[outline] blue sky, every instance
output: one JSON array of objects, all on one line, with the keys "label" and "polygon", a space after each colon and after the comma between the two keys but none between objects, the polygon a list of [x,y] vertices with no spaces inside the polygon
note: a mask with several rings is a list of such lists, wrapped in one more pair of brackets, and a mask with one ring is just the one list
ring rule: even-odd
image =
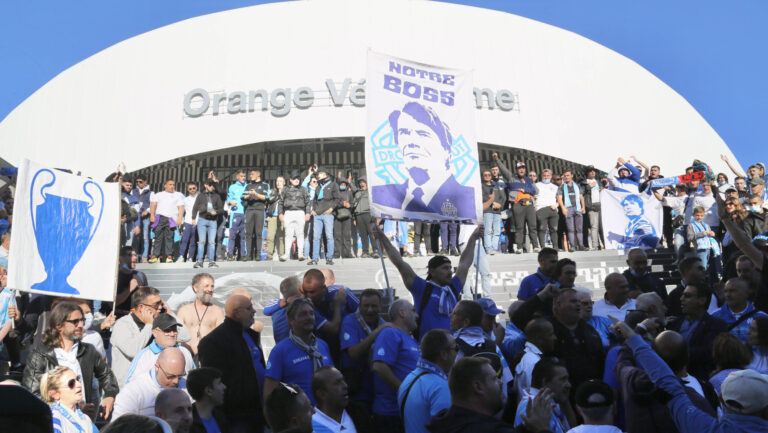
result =
[{"label": "blue sky", "polygon": [[[490,8],[520,15],[572,31],[604,45],[637,62],[681,94],[712,126],[731,148],[744,167],[753,162],[765,160],[768,131],[768,2],[761,0],[726,2],[711,0],[649,0],[641,1],[615,0],[513,0],[463,1],[455,0],[449,2]],[[165,25],[196,16],[268,2],[236,0],[135,0],[128,2],[81,0],[74,2],[41,0],[37,1],[4,1],[0,8],[0,120],[31,94],[68,67],[120,41]],[[652,156],[644,156],[644,160],[653,161]]]}]

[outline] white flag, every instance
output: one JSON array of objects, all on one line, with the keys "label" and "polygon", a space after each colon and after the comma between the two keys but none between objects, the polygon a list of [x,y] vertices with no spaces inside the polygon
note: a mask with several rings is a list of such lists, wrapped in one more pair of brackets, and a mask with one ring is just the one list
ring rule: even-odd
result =
[{"label": "white flag", "polygon": [[655,197],[644,194],[635,194],[603,189],[600,198],[605,248],[627,251],[632,248],[656,248],[663,232],[663,217],[662,204]]},{"label": "white flag", "polygon": [[482,209],[478,155],[475,133],[475,113],[471,72],[422,64],[369,51],[366,85],[367,122],[365,155],[372,216],[403,220],[443,221],[447,220],[476,222],[482,219]]},{"label": "white flag", "polygon": [[99,182],[46,167],[24,160],[19,169],[14,206],[14,216],[9,259],[8,288],[56,296],[69,296],[87,299],[113,301],[115,292],[118,254],[120,239],[120,197],[119,184]]}]

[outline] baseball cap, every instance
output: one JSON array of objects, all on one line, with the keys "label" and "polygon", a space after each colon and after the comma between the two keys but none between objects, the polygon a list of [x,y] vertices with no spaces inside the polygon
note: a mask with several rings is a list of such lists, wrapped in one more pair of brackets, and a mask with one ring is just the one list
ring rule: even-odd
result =
[{"label": "baseball cap", "polygon": [[726,193],[730,191],[732,191],[737,192],[738,191],[735,186],[731,184],[727,184],[725,187],[725,191]]},{"label": "baseball cap", "polygon": [[721,386],[722,399],[725,405],[730,411],[743,414],[753,414],[768,406],[768,375],[764,375],[750,369],[731,372],[723,382]]},{"label": "baseball cap", "polygon": [[525,163],[523,162],[517,162],[516,165],[517,168],[526,167]]},{"label": "baseball cap", "polygon": [[159,328],[162,330],[166,330],[174,326],[182,326],[175,318],[169,314],[165,313],[161,313],[153,320],[152,329]]},{"label": "baseball cap", "polygon": [[291,171],[290,175],[289,179],[298,178],[300,177],[300,171],[295,169]]},{"label": "baseball cap", "polygon": [[603,381],[591,379],[583,383],[577,388],[575,396],[575,402],[577,406],[584,408],[592,408],[610,406],[614,401],[612,388]]},{"label": "baseball cap", "polygon": [[476,301],[482,306],[482,307],[485,314],[492,315],[494,316],[504,312],[504,310],[499,309],[493,300],[489,298],[481,298]]},{"label": "baseball cap", "polygon": [[752,178],[750,182],[751,185],[764,185],[765,183],[765,182],[762,178],[756,177],[754,178]]}]

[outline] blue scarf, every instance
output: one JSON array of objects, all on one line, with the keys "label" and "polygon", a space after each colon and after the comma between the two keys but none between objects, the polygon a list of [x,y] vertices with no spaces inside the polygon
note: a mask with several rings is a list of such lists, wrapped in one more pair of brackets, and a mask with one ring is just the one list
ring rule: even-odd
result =
[{"label": "blue scarf", "polygon": [[[698,249],[712,249],[714,254],[716,257],[721,255],[720,248],[715,238],[710,236],[704,236],[696,239]],[[711,231],[710,227],[704,222],[698,222],[692,219],[691,224],[695,233],[699,233],[707,231]]]},{"label": "blue scarf", "polygon": [[432,285],[437,288],[441,290],[440,296],[438,304],[438,312],[443,315],[448,315],[452,312],[458,301],[450,285],[446,286],[440,286],[428,279],[427,283]]},{"label": "blue scarf", "polygon": [[422,358],[419,358],[416,367],[427,371],[438,376],[447,381],[448,379],[447,375],[440,367],[433,363]]},{"label": "blue scarf", "polygon": [[[567,208],[574,207],[570,200],[568,189],[568,184],[564,182],[562,186],[564,192],[563,196],[565,207]],[[577,211],[581,211],[581,204],[579,199],[580,191],[578,185],[574,182],[572,182],[573,192],[574,190],[576,203],[575,206]]]},{"label": "blue scarf", "polygon": [[[56,411],[65,419],[77,428],[79,432],[85,433],[85,430],[83,428],[67,409],[60,405],[60,403],[56,402],[51,407],[52,411]],[[75,407],[75,411],[76,415],[82,419],[87,419],[90,423],[92,427],[92,432],[98,432],[98,430],[92,422],[90,422],[90,419],[83,414],[78,407]]]}]

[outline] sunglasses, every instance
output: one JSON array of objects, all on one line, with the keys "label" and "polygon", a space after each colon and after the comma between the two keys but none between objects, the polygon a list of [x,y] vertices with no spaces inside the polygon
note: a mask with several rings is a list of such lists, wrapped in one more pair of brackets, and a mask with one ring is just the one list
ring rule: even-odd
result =
[{"label": "sunglasses", "polygon": [[65,320],[65,322],[73,324],[75,326],[77,326],[79,324],[83,324],[85,323],[85,319],[83,318],[79,318],[81,319],[75,319]]},{"label": "sunglasses", "polygon": [[78,382],[81,380],[80,376],[75,377],[77,378],[73,378],[68,381],[67,382],[66,384],[69,389],[73,390]]},{"label": "sunglasses", "polygon": [[186,377],[186,373],[175,375],[168,374],[162,367],[158,362],[158,368],[161,370],[168,380],[173,380],[178,378],[180,380],[185,378]]}]

